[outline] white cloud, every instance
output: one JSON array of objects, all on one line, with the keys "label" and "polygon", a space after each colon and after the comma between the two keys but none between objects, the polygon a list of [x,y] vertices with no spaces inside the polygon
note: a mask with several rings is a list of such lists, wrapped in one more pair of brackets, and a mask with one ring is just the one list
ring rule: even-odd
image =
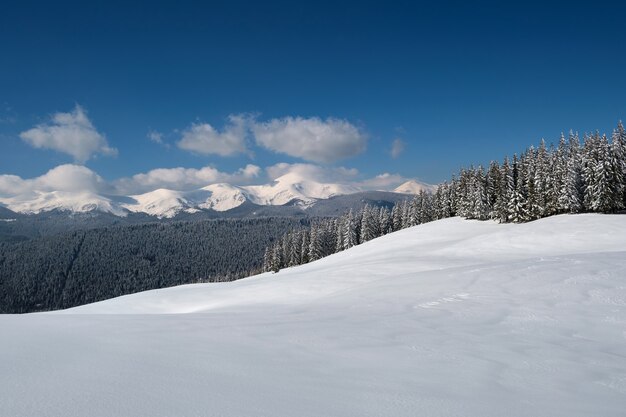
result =
[{"label": "white cloud", "polygon": [[160,144],[163,144],[163,134],[157,131],[149,131],[147,135],[148,139],[149,139],[153,142]]},{"label": "white cloud", "polygon": [[262,171],[260,167],[250,164],[232,173],[224,173],[212,167],[204,167],[199,169],[189,168],[164,168],[156,169],[127,178],[122,178],[109,183],[85,166],[67,164],[55,167],[42,176],[29,179],[24,179],[15,175],[0,175],[0,198],[8,198],[18,196],[28,196],[40,192],[60,191],[79,192],[88,192],[123,195],[144,193],[160,188],[168,188],[178,190],[183,190],[196,188],[219,182],[230,182],[237,185],[249,183],[258,177]]},{"label": "white cloud", "polygon": [[207,123],[193,124],[187,129],[183,131],[182,138],[177,144],[181,149],[205,155],[212,154],[216,154],[222,156],[230,156],[246,152],[247,150],[245,141],[247,132],[247,119],[241,115],[230,115],[228,124],[221,133]]},{"label": "white cloud", "polygon": [[90,192],[109,195],[131,195],[144,193],[160,188],[179,190],[190,190],[216,183],[224,182],[236,185],[244,185],[275,180],[281,176],[290,175],[300,179],[326,183],[333,183],[351,186],[364,190],[391,190],[409,179],[397,174],[386,173],[365,180],[356,168],[330,168],[312,164],[302,163],[291,164],[281,163],[263,169],[258,166],[250,164],[233,172],[223,172],[209,166],[197,169],[193,168],[159,168],[110,182],[106,181],[96,173],[85,166],[70,164],[57,166],[41,176],[29,179],[24,179],[15,175],[0,175],[0,198],[10,198],[27,199],[36,196],[37,192],[63,191],[72,192]]},{"label": "white cloud", "polygon": [[278,163],[265,169],[268,178],[271,180],[287,175],[293,176],[308,180],[324,183],[335,183],[353,186],[365,191],[376,190],[390,191],[402,184],[410,179],[399,174],[383,173],[370,178],[363,179],[363,175],[355,168],[347,168],[343,167],[331,168],[305,163],[297,163],[293,164],[285,163]]},{"label": "white cloud", "polygon": [[404,151],[406,146],[404,141],[400,140],[402,139],[396,138],[392,143],[391,149],[390,152],[391,156],[395,159],[399,157]]},{"label": "white cloud", "polygon": [[329,163],[359,154],[365,150],[367,138],[363,132],[347,121],[331,118],[324,120],[317,118],[286,117],[281,119],[273,119],[269,121],[260,123],[252,123],[251,128],[257,144],[273,151],[319,163]]},{"label": "white cloud", "polygon": [[154,169],[145,173],[137,174],[129,178],[123,178],[114,182],[114,186],[119,193],[126,194],[138,194],[154,190],[160,188],[165,188],[179,190],[191,189],[204,186],[215,183],[226,182],[237,184],[241,184],[248,183],[258,177],[262,169],[256,165],[248,164],[247,166],[232,173],[225,173],[209,166],[198,169],[178,167],[176,168],[162,168]]},{"label": "white cloud", "polygon": [[12,175],[0,175],[0,196],[5,197],[11,197],[19,195],[25,195],[40,191],[48,192],[51,191],[79,191],[102,192],[110,191],[108,184],[97,174],[84,166],[70,164],[66,164],[55,167],[46,173],[38,177],[30,179],[23,179],[18,176]]},{"label": "white cloud", "polygon": [[29,130],[20,133],[20,137],[23,141],[36,148],[51,149],[74,156],[75,161],[83,163],[89,159],[95,154],[100,154],[110,156],[117,154],[117,150],[109,146],[104,135],[97,131],[81,106],[77,105],[72,112],[66,113],[55,113],[48,124],[41,124]]},{"label": "white cloud", "polygon": [[303,179],[325,183],[345,183],[353,181],[358,174],[358,170],[341,167],[333,168],[322,167],[318,165],[302,163],[288,164],[290,163],[279,163],[266,168],[266,172],[269,179],[273,180],[286,175],[292,175]]}]

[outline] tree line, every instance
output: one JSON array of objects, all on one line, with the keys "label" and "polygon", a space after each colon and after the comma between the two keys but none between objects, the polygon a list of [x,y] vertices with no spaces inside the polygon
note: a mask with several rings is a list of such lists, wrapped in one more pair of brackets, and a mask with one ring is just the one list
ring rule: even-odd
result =
[{"label": "tree line", "polygon": [[437,187],[434,193],[421,192],[412,199],[396,204],[392,209],[367,207],[355,213],[351,211],[336,219],[314,221],[310,228],[290,231],[266,249],[263,264],[264,271],[278,271],[282,268],[310,262],[397,230],[440,219],[457,216],[470,219],[520,223],[558,214],[591,212],[614,213],[626,208],[626,131],[620,121],[610,138],[597,132],[583,135],[582,143],[577,133],[570,132],[567,138],[561,135],[558,145],[547,147],[543,139],[537,148],[531,146],[519,155],[507,156],[502,162],[492,161],[487,169],[482,166],[461,169],[459,173]]},{"label": "tree line", "polygon": [[33,239],[18,243],[0,243],[0,313],[19,313],[67,308],[140,291],[198,282],[229,281],[261,272],[264,248],[288,230],[308,225],[308,220],[282,217],[278,218],[211,220],[192,222],[173,222],[111,227],[75,231]]}]

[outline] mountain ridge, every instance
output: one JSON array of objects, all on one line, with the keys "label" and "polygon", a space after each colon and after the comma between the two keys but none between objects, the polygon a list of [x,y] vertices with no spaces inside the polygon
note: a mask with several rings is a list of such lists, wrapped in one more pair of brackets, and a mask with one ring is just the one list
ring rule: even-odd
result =
[{"label": "mountain ridge", "polygon": [[[125,217],[132,213],[142,213],[158,218],[173,218],[183,213],[192,214],[205,210],[224,212],[234,209],[247,202],[260,206],[277,206],[294,205],[306,210],[321,201],[338,196],[356,194],[369,191],[354,185],[335,183],[326,183],[310,180],[296,174],[291,173],[282,176],[267,184],[239,186],[226,183],[215,183],[197,189],[182,191],[160,188],[142,194],[122,195],[117,196],[102,194],[92,191],[35,191],[25,196],[0,198],[0,206],[17,213],[28,214],[38,214],[57,210],[73,213],[104,212],[120,217]],[[392,193],[409,194],[417,194],[423,190],[430,192],[436,188],[431,185],[410,180],[393,190]]]}]

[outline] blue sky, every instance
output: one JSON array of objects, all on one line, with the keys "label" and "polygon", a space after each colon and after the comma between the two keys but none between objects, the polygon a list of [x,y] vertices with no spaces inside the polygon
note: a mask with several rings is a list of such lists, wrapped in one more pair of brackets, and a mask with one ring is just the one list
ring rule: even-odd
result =
[{"label": "blue sky", "polygon": [[[23,2],[4,3],[0,17],[0,173],[33,179],[62,164],[83,164],[109,182],[164,168],[215,169],[215,180],[262,181],[276,164],[311,163],[327,174],[360,182],[384,173],[435,183],[446,179],[460,167],[502,158],[542,139],[556,141],[561,131],[610,131],[626,114],[625,6],[601,2],[585,5],[496,2],[469,4],[465,2],[184,2]],[[257,174],[241,175],[247,166],[259,167]],[[396,154],[390,153],[396,140]]]}]

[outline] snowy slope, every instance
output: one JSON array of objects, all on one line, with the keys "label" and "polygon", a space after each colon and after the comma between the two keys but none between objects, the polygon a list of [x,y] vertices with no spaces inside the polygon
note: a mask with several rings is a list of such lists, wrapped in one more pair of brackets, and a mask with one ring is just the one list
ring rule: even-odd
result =
[{"label": "snowy slope", "polygon": [[94,211],[109,213],[120,216],[124,216],[128,213],[112,199],[89,191],[76,192],[70,191],[35,191],[29,194],[21,196],[0,198],[0,202],[13,211],[26,214],[33,214],[55,210],[67,211],[74,213],[82,213]]},{"label": "snowy slope", "polygon": [[398,232],[307,265],[230,283],[189,285],[136,294],[52,314],[0,316],[0,376],[0,407],[7,416],[94,416],[125,415],[142,416],[472,416],[624,416],[626,398],[626,216],[582,215],[554,217],[516,226],[449,218]]},{"label": "snowy slope", "polygon": [[249,199],[248,194],[245,190],[239,187],[224,183],[208,185],[195,193],[190,193],[200,208],[207,209],[211,209],[217,211],[226,211],[239,206]]},{"label": "snowy slope", "polygon": [[173,217],[181,211],[191,212],[198,211],[192,207],[194,205],[185,196],[183,192],[166,189],[158,189],[151,192],[139,195],[130,196],[132,203],[122,203],[122,207],[132,212],[139,212],[144,213],[162,218],[162,217],[169,218]]},{"label": "snowy slope", "polygon": [[260,205],[283,205],[296,200],[305,206],[309,206],[319,199],[326,199],[338,195],[355,193],[360,191],[359,188],[347,185],[321,183],[314,181],[308,180],[296,173],[290,173],[276,179],[273,183],[265,185],[241,187],[248,191],[251,201]]},{"label": "snowy slope", "polygon": [[418,194],[422,191],[428,192],[432,192],[436,191],[436,186],[424,183],[414,180],[409,180],[394,189],[393,192],[405,194]]}]

